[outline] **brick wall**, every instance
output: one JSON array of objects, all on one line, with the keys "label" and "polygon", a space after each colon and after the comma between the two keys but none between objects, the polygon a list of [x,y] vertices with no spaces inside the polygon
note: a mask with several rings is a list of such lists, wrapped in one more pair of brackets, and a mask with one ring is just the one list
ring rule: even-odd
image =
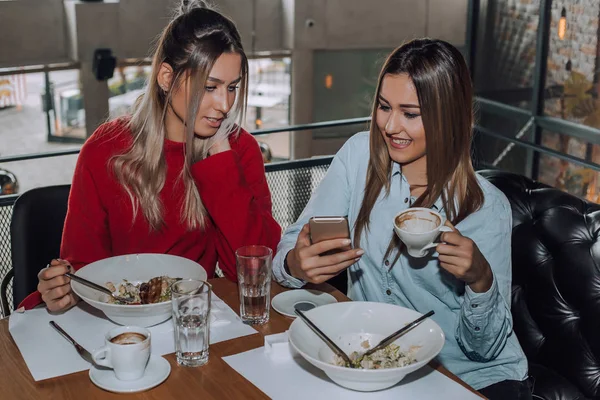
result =
[{"label": "brick wall", "polygon": [[[565,2],[557,1],[552,1],[552,22],[551,26],[547,72],[546,86],[561,85],[569,78],[570,73],[565,66],[570,58],[573,72],[581,73],[589,81],[593,83],[598,49],[598,32],[600,8],[600,0],[570,0]],[[560,99],[547,99],[545,106],[545,112],[549,115],[559,117],[565,113],[561,110]],[[564,40],[560,40],[558,36],[558,23],[563,5],[567,12],[567,28]],[[576,118],[566,115],[565,117],[576,122],[582,122]]]},{"label": "brick wall", "polygon": [[[590,83],[594,82],[596,72],[598,52],[600,2],[596,0],[571,0],[563,2],[552,1],[552,18],[547,69],[546,87],[561,86],[571,77],[573,73],[578,74]],[[542,156],[540,160],[540,181],[547,183],[594,201],[598,201],[598,174],[592,174],[580,166],[562,161],[550,156]],[[589,144],[576,138],[570,138],[551,132],[544,132],[542,145],[585,159]],[[552,98],[547,98],[545,102],[545,114],[579,123],[585,123],[585,119],[569,113],[564,101],[561,101],[560,92],[556,92]],[[562,41],[558,36],[558,24],[563,6],[566,10],[567,27],[565,37]],[[597,146],[593,146],[592,161],[599,162],[600,156]],[[571,72],[567,71],[566,64],[571,60]]]},{"label": "brick wall", "polygon": [[479,65],[477,82],[484,91],[505,90],[511,88],[532,87],[535,60],[536,40],[536,31],[539,19],[539,0],[489,0],[484,25],[485,31],[482,44],[477,50],[482,53],[478,57],[483,63]]},{"label": "brick wall", "polygon": [[[487,25],[480,50],[479,59],[484,61],[479,66],[477,81],[480,91],[490,91],[497,96],[511,89],[526,89],[512,99],[508,98],[501,99],[513,105],[529,108],[527,88],[532,89],[535,64],[535,54],[539,16],[540,0],[489,0],[486,21]],[[600,0],[553,0],[551,8],[551,23],[546,88],[558,87],[545,100],[545,115],[565,119],[578,123],[584,123],[584,118],[579,118],[566,111],[565,103],[561,101],[562,87],[572,74],[566,70],[566,63],[570,58],[572,72],[578,73],[589,82],[594,82],[598,53]],[[600,189],[600,182],[597,177],[591,183],[587,172],[575,165],[561,161],[554,157],[540,156],[540,180],[578,195],[597,200],[596,188]],[[566,137],[550,132],[543,132],[542,145],[585,159],[589,144],[577,139]],[[563,5],[566,9],[567,19],[567,29],[564,41],[558,38],[558,25]],[[596,146],[591,159],[600,164],[600,147]],[[502,131],[503,127],[499,125],[496,130]]]}]

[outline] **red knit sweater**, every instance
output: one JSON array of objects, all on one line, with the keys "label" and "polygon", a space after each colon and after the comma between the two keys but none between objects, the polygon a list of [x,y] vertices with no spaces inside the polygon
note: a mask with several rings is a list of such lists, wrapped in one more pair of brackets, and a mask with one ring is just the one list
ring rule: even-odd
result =
[{"label": "red knit sweater", "polygon": [[[132,143],[131,133],[121,120],[103,124],[87,141],[81,150],[75,170],[70,194],[61,247],[61,257],[78,269],[89,263],[112,256],[140,253],[157,253],[178,255],[197,262],[205,268],[209,277],[213,277],[217,260],[227,279],[236,280],[235,250],[244,245],[265,245],[275,250],[281,236],[281,228],[271,215],[271,198],[265,175],[262,154],[256,141],[246,130],[230,140],[232,150],[216,154],[194,164],[191,171],[203,203],[211,218],[207,218],[205,230],[190,231],[180,222],[184,191],[183,181],[178,178],[184,164],[184,143],[165,140],[164,153],[167,170],[165,184],[159,196],[162,204],[164,227],[159,231],[152,231],[140,210],[135,219],[129,197],[114,176],[110,160],[115,155],[125,152]],[[40,303],[41,298],[39,292],[22,303],[27,309]]]}]

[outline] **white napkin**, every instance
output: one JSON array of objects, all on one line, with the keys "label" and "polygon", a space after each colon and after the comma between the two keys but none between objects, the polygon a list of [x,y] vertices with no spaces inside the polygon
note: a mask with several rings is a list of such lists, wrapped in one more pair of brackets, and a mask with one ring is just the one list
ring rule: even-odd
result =
[{"label": "white napkin", "polygon": [[232,315],[238,318],[234,318],[233,321],[237,322],[241,322],[241,319],[233,312],[229,306],[220,299],[213,293],[211,302],[210,323],[211,328],[218,327],[232,323]]},{"label": "white napkin", "polygon": [[[90,351],[104,345],[104,334],[118,325],[107,319],[103,313],[81,301],[77,306],[61,314],[50,314],[44,307],[19,313],[12,313],[9,320],[9,330],[23,357],[33,377],[37,381],[89,369],[90,364],[81,358],[72,345],[68,342],[49,325],[49,321],[54,320],[83,347]],[[243,323],[237,314],[225,303],[213,293],[211,303],[210,344],[256,333],[253,328]],[[169,319],[163,323],[149,328],[152,336],[152,353],[158,355],[174,353],[173,321]]]},{"label": "white napkin", "polygon": [[272,399],[299,400],[309,399],[314,400],[323,399],[370,400],[405,399],[438,400],[442,392],[444,400],[481,400],[481,398],[439,372],[426,366],[408,375],[398,384],[391,388],[375,392],[357,392],[339,386],[332,381],[319,369],[311,365],[292,349],[285,337],[280,335],[265,336],[265,346],[232,356],[224,357],[223,360]]}]

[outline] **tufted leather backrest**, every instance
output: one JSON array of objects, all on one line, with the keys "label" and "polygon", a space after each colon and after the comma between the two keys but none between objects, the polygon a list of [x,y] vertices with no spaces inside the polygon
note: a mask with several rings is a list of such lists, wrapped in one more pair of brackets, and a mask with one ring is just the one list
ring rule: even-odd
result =
[{"label": "tufted leather backrest", "polygon": [[512,309],[515,332],[530,362],[543,365],[557,372],[577,386],[586,396],[596,398],[600,395],[600,239],[600,205],[588,202],[564,192],[533,181],[525,177],[505,172],[488,170],[479,172],[503,192],[511,203],[513,215],[512,254],[513,272]]}]

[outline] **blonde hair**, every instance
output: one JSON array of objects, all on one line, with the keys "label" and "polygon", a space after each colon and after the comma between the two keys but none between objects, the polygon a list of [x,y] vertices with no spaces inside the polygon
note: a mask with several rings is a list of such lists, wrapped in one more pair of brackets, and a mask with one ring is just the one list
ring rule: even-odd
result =
[{"label": "blonde hair", "polygon": [[[184,0],[176,16],[163,31],[157,43],[153,56],[151,73],[145,93],[134,104],[128,125],[132,134],[133,143],[128,151],[113,158],[113,169],[117,179],[131,199],[135,218],[140,208],[151,229],[159,230],[164,223],[162,205],[158,196],[164,186],[166,178],[166,165],[164,157],[164,143],[166,138],[165,119],[172,93],[178,89],[186,79],[190,78],[190,96],[184,123],[186,141],[184,166],[180,176],[184,183],[185,193],[181,213],[181,221],[191,230],[204,228],[207,213],[192,176],[191,167],[194,163],[207,157],[210,147],[233,134],[237,135],[244,117],[247,102],[248,62],[243,49],[240,36],[233,22],[216,11],[206,8],[205,3]],[[194,127],[197,111],[202,100],[208,75],[217,59],[224,53],[238,53],[242,59],[242,79],[235,103],[215,135],[205,140],[195,139]],[[169,64],[173,69],[174,78],[168,90],[162,90],[157,81],[158,73],[163,62]]]},{"label": "blonde hair", "polygon": [[[468,68],[461,54],[455,47],[441,40],[418,39],[409,42],[394,50],[387,59],[379,76],[372,112],[372,121],[370,131],[370,157],[368,167],[365,193],[355,226],[354,246],[360,248],[360,237],[364,229],[368,230],[371,212],[382,189],[389,195],[393,162],[381,133],[375,121],[382,82],[386,75],[407,74],[413,82],[419,100],[427,147],[427,188],[412,207],[430,207],[441,197],[443,207],[449,221],[455,225],[483,206],[484,196],[472,166],[470,149],[473,123],[472,88]],[[402,244],[395,234],[392,239],[385,255],[386,259],[396,249],[400,249]],[[399,251],[393,263],[399,258]]]}]

